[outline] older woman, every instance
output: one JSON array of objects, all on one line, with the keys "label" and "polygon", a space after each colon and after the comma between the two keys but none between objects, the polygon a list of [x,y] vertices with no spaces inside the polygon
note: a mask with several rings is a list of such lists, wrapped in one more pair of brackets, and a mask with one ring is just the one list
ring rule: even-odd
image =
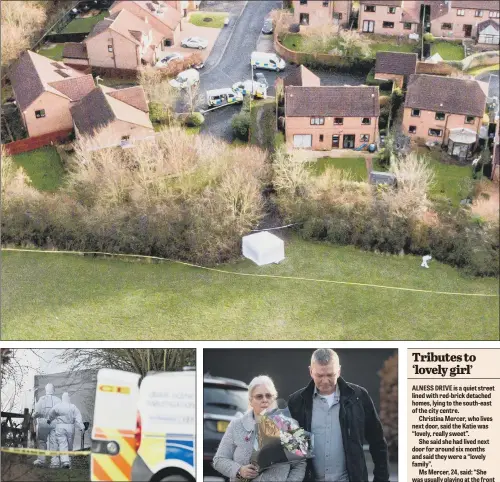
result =
[{"label": "older woman", "polygon": [[250,463],[256,434],[255,427],[256,420],[264,410],[276,407],[277,392],[271,377],[262,375],[253,379],[249,386],[248,393],[250,409],[240,418],[232,421],[229,425],[221,441],[214,459],[213,465],[216,470],[233,481],[241,479],[252,479],[256,482],[301,482],[304,478],[306,466],[306,461],[290,464],[281,464],[270,467],[259,474],[256,467]]}]

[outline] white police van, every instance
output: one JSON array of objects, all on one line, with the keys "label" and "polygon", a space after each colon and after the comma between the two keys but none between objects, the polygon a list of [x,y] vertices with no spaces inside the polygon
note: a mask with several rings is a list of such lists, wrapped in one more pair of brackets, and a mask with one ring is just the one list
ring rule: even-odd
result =
[{"label": "white police van", "polygon": [[142,379],[138,374],[108,369],[101,369],[98,374],[92,434],[91,467],[91,481],[136,481],[159,482],[164,481],[195,482],[195,371],[169,372],[157,372],[149,374]]},{"label": "white police van", "polygon": [[206,92],[207,102],[208,106],[216,106],[228,104],[232,104],[239,103],[243,102],[243,94],[239,92],[236,92],[229,88],[224,88],[222,89],[218,89],[210,90]]},{"label": "white police van", "polygon": [[272,70],[279,72],[284,70],[286,65],[285,61],[278,56],[274,53],[260,52],[254,51],[251,55],[251,64],[254,68],[258,68]]}]

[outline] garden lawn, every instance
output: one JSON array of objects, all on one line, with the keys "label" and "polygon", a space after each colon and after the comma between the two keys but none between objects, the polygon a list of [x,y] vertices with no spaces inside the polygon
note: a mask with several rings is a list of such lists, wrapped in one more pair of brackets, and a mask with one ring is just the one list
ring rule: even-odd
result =
[{"label": "garden lawn", "polygon": [[70,33],[86,33],[90,32],[97,23],[102,20],[106,17],[109,16],[109,12],[106,10],[95,16],[84,18],[76,18],[69,23],[63,30],[61,33],[65,34]]},{"label": "garden lawn", "polygon": [[50,48],[41,48],[37,53],[41,55],[57,61],[62,60],[62,55],[64,46],[64,42],[59,44],[53,44],[54,46]]},{"label": "garden lawn", "polygon": [[59,155],[54,147],[45,147],[27,152],[11,156],[18,167],[23,167],[32,182],[32,186],[39,190],[53,192],[61,185],[64,177],[64,169]]},{"label": "garden lawn", "polygon": [[417,152],[421,155],[427,157],[434,172],[435,176],[434,181],[434,185],[431,190],[430,194],[445,196],[451,200],[454,206],[458,206],[462,198],[463,185],[466,179],[472,179],[472,174],[471,167],[446,164],[439,160],[440,155],[439,151],[434,151],[430,152],[425,148],[420,148]]},{"label": "garden lawn", "polygon": [[359,181],[368,181],[368,176],[365,159],[362,157],[353,157],[339,158],[323,157],[310,164],[310,166],[315,173],[320,174],[328,167],[332,167],[343,171],[350,172],[354,180]]},{"label": "garden lawn", "polygon": [[458,43],[442,41],[437,41],[432,44],[431,49],[431,55],[439,53],[444,60],[460,60],[464,59],[464,50],[462,45]]},{"label": "garden lawn", "polygon": [[[223,12],[197,12],[191,14],[189,18],[189,22],[197,26],[206,27],[220,28],[224,27],[224,21],[228,14]],[[209,17],[210,21],[204,21]]]},{"label": "garden lawn", "polygon": [[352,247],[343,247],[304,241],[294,237],[285,242],[285,260],[278,265],[258,266],[246,259],[217,267],[231,273],[214,272],[171,262],[149,263],[88,257],[69,254],[2,251],[2,339],[48,340],[170,339],[174,340],[213,339],[300,340],[389,340],[402,339],[425,340],[493,340],[499,337],[499,297],[484,298],[395,290],[391,289],[287,279],[239,276],[232,273],[250,273],[342,281],[451,292],[498,294],[498,279],[470,279],[463,277],[456,269],[433,260],[428,270],[420,268],[421,258],[413,256],[390,256],[360,251]]},{"label": "garden lawn", "polygon": [[375,58],[376,52],[386,51],[399,52],[407,52],[412,53],[417,51],[415,44],[409,44],[403,43],[397,46],[397,43],[383,42],[375,42],[370,44],[370,48]]},{"label": "garden lawn", "polygon": [[488,72],[494,72],[498,73],[500,71],[500,67],[499,63],[494,65],[484,66],[479,66],[471,69],[467,71],[467,74],[475,77],[483,73]]},{"label": "garden lawn", "polygon": [[303,37],[299,34],[286,34],[283,38],[281,42],[287,49],[294,51],[302,51]]}]

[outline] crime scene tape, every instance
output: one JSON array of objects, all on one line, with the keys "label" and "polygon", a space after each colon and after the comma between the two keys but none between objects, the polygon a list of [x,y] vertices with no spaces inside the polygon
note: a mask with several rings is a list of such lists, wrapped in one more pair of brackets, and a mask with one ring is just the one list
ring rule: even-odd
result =
[{"label": "crime scene tape", "polygon": [[86,456],[92,453],[89,451],[60,451],[44,450],[28,448],[10,447],[0,447],[0,451],[6,453],[10,453],[28,455],[40,455],[57,456],[61,455],[82,456]]}]

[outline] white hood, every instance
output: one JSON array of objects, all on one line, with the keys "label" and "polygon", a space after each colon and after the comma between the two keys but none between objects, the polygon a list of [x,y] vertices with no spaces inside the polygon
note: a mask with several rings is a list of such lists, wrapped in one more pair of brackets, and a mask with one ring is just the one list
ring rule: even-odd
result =
[{"label": "white hood", "polygon": [[53,395],[54,393],[54,389],[53,384],[49,383],[45,386],[45,394],[48,395]]}]

